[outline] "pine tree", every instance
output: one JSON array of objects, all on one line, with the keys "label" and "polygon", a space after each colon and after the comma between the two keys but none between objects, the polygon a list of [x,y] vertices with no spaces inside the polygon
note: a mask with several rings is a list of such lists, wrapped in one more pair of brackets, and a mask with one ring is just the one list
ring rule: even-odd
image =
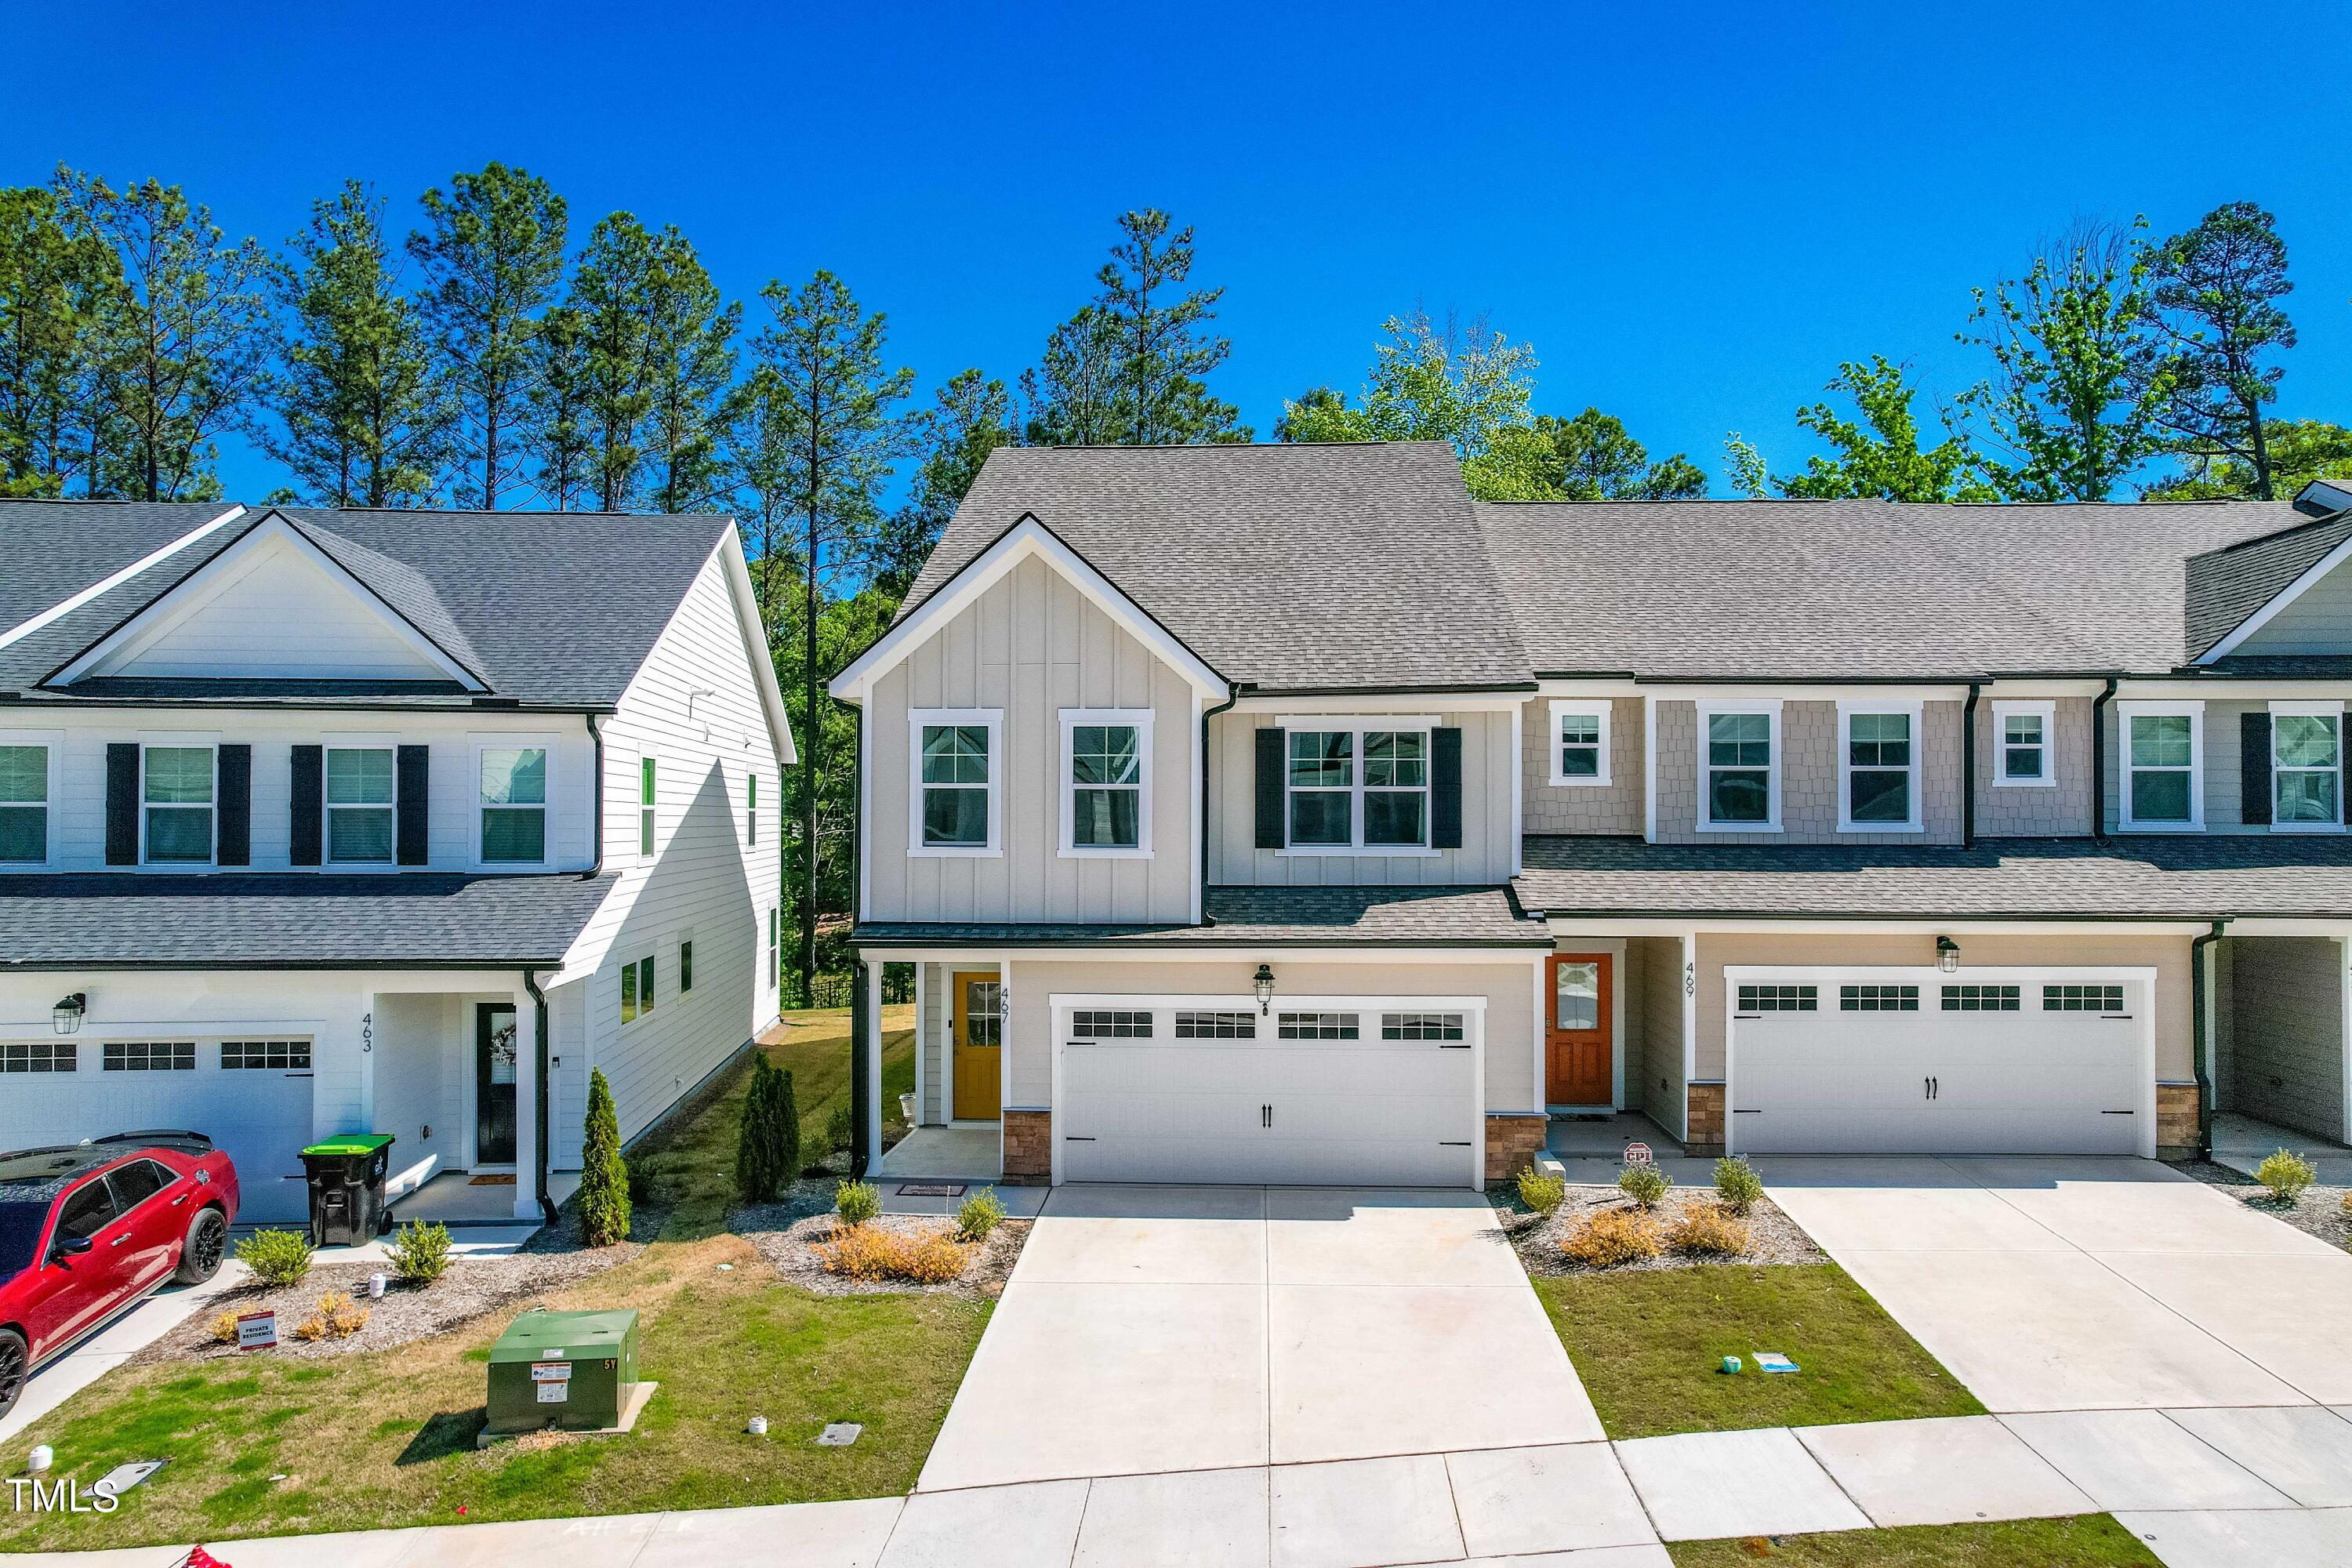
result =
[{"label": "pine tree", "polygon": [[602,1068],[592,1069],[583,1136],[582,1176],[577,1196],[582,1239],[590,1247],[607,1247],[627,1239],[631,1222],[628,1174],[623,1156],[615,1109],[608,1082]]},{"label": "pine tree", "polygon": [[572,510],[589,488],[592,445],[587,396],[588,351],[585,324],[579,311],[566,305],[551,309],[541,321],[530,345],[532,365],[523,437],[534,466],[533,481],[541,498],[556,510]]},{"label": "pine tree", "polygon": [[740,305],[726,302],[688,241],[673,226],[656,237],[646,284],[647,426],[648,502],[656,512],[679,513],[710,507],[723,489],[727,466],[721,447],[726,395],[736,368],[735,337],[740,322]]},{"label": "pine tree", "polygon": [[2274,499],[2273,471],[2264,410],[2276,397],[2284,368],[2268,361],[2272,353],[2296,346],[2296,330],[2277,301],[2292,291],[2285,247],[2275,234],[2273,216],[2252,202],[2236,202],[2213,210],[2195,228],[2162,242],[2153,256],[2153,291],[2160,328],[2168,343],[2162,363],[2168,380],[2155,417],[2176,452],[2194,462],[2232,461],[2250,472],[2256,499]]},{"label": "pine tree", "polygon": [[586,447],[587,486],[602,511],[625,510],[635,497],[645,456],[645,426],[654,403],[647,375],[651,346],[646,296],[656,261],[655,240],[631,215],[622,211],[601,220],[592,231],[577,267],[571,301],[582,326],[580,400]]},{"label": "pine tree", "polygon": [[408,239],[409,251],[426,273],[423,310],[440,369],[453,385],[460,416],[457,493],[461,505],[496,511],[505,491],[522,484],[528,445],[525,437],[539,358],[533,352],[541,315],[554,302],[563,268],[568,221],[567,205],[542,178],[493,161],[479,173],[454,174],[447,194],[436,187],[421,198],[426,227]]},{"label": "pine tree", "polygon": [[104,353],[122,301],[120,261],[94,236],[70,231],[56,192],[38,186],[0,191],[0,495],[63,497],[79,479],[86,495],[106,494],[120,475],[110,461],[114,447]]},{"label": "pine tree", "polygon": [[987,379],[975,368],[960,372],[936,392],[935,406],[916,423],[926,453],[915,472],[909,500],[878,527],[869,548],[872,583],[895,601],[904,594],[971,486],[991,451],[1018,440],[1010,395],[1003,381]]}]

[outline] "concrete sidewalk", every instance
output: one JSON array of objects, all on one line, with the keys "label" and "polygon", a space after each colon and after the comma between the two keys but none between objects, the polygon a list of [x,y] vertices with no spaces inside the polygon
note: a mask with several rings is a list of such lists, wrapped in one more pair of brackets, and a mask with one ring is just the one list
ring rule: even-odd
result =
[{"label": "concrete sidewalk", "polygon": [[[1389,1564],[1496,1562],[1542,1555],[1550,1568],[1666,1568],[1664,1542],[2114,1512],[2171,1568],[2269,1568],[2277,1563],[2352,1561],[2352,1414],[2310,1406],[2179,1411],[2105,1410],[1755,1430],[1043,1481],[919,1492],[904,1499],[408,1530],[212,1544],[229,1568],[477,1568],[560,1554],[568,1568],[716,1568],[754,1559],[848,1568],[1020,1568],[1180,1562],[1205,1568],[1385,1568]],[[175,1568],[184,1547],[10,1558],[26,1568]]]}]

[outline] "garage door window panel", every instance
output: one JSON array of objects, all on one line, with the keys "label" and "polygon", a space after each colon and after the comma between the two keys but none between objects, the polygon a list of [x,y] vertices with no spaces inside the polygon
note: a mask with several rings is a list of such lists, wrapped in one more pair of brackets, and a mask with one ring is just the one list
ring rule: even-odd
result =
[{"label": "garage door window panel", "polygon": [[46,745],[0,744],[0,864],[39,864],[47,859],[49,748]]},{"label": "garage door window panel", "polygon": [[78,1068],[78,1047],[71,1042],[35,1040],[0,1042],[0,1073],[72,1073]]},{"label": "garage door window panel", "polygon": [[213,861],[215,839],[215,750],[209,746],[150,746],[142,748],[142,826],[146,861],[155,865],[204,865]]},{"label": "garage door window panel", "polygon": [[1898,709],[1869,708],[1840,704],[1840,721],[1843,731],[1841,759],[1841,831],[1906,831],[1919,827],[1917,771],[1920,710],[1916,705]]},{"label": "garage door window panel", "polygon": [[2201,704],[2134,704],[2121,710],[2126,758],[2123,800],[2123,825],[2129,829],[2161,831],[2194,830],[2202,827],[2201,752]]},{"label": "garage door window panel", "polygon": [[1248,1012],[1215,1012],[1179,1011],[1175,1016],[1174,1031],[1176,1038],[1230,1039],[1253,1040],[1256,1038],[1257,1016]]},{"label": "garage door window panel", "polygon": [[1465,1019],[1462,1014],[1396,1013],[1381,1015],[1381,1037],[1385,1040],[1408,1041],[1458,1042],[1465,1040]]},{"label": "garage door window panel", "polygon": [[2013,984],[1948,984],[1941,987],[1941,1010],[1950,1012],[2018,1012],[2021,1008],[2021,987]]},{"label": "garage door window panel", "polygon": [[2341,826],[2341,710],[2296,710],[2277,704],[2271,714],[2273,824],[2276,828],[2311,830]]},{"label": "garage door window panel", "polygon": [[1741,1014],[1758,1014],[1769,1012],[1812,1012],[1818,1010],[1818,987],[1811,984],[1740,984],[1737,989],[1738,1009]]},{"label": "garage door window panel", "polygon": [[1859,984],[1842,985],[1840,989],[1840,1008],[1846,1012],[1916,1012],[1919,1008],[1918,987],[1915,984]]},{"label": "garage door window panel", "polygon": [[273,1040],[229,1040],[221,1042],[221,1066],[224,1070],[307,1071],[311,1069],[311,1048],[310,1041]]},{"label": "garage door window panel", "polygon": [[1354,1040],[1359,1038],[1359,1022],[1356,1014],[1286,1012],[1277,1015],[1277,1038],[1286,1040]]},{"label": "garage door window panel", "polygon": [[1705,763],[1701,775],[1700,828],[1726,831],[1771,831],[1779,829],[1780,713],[1778,708],[1721,710],[1702,705],[1698,710]]},{"label": "garage door window panel", "polygon": [[1076,1010],[1072,1016],[1073,1035],[1082,1038],[1152,1038],[1154,1032],[1154,1015],[1149,1011],[1119,1010]]},{"label": "garage door window panel", "polygon": [[193,1041],[162,1042],[106,1042],[102,1047],[101,1066],[103,1071],[193,1071],[195,1067],[195,1047]]},{"label": "garage door window panel", "polygon": [[2043,1009],[2049,1011],[2121,1013],[2124,1007],[2124,988],[2119,984],[2068,984],[2046,985],[2043,989]]}]

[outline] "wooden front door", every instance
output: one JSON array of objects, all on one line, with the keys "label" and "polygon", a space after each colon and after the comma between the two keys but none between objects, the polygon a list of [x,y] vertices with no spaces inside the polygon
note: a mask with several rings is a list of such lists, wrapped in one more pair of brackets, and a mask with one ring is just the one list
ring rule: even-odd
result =
[{"label": "wooden front door", "polygon": [[956,973],[952,977],[952,1119],[960,1121],[992,1121],[1001,1118],[1001,1078],[1003,1022],[1001,978],[996,972]]},{"label": "wooden front door", "polygon": [[1560,953],[1549,959],[1551,985],[1547,1033],[1546,1103],[1556,1106],[1599,1107],[1613,1103],[1612,958],[1607,954]]}]

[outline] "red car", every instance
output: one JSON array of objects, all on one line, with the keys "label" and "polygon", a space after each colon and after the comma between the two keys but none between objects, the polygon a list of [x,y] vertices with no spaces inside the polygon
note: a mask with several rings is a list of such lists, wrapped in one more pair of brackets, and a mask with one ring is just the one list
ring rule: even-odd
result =
[{"label": "red car", "polygon": [[240,1194],[232,1162],[201,1133],[153,1131],[122,1133],[72,1145],[0,1153],[0,1415],[14,1405],[33,1369],[68,1349],[168,1281],[196,1283],[211,1279],[223,1262]]}]

